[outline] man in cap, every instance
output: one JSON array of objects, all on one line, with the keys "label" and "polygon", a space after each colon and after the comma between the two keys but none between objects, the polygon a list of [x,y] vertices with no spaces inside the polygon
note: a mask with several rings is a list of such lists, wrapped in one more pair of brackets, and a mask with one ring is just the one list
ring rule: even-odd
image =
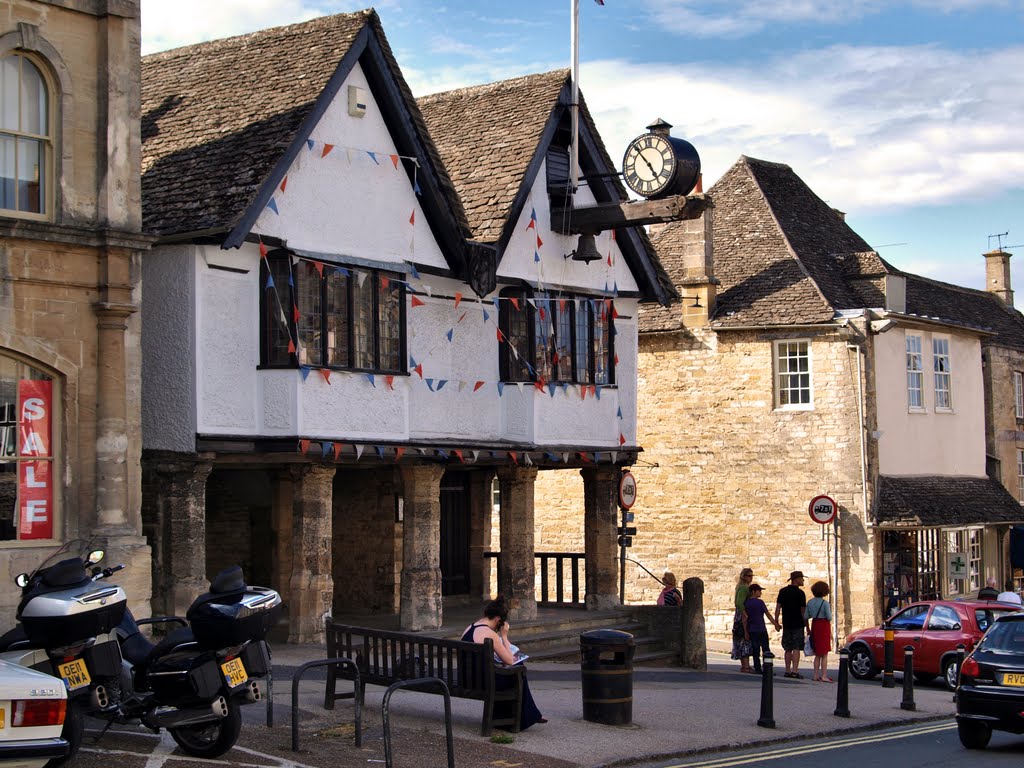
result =
[{"label": "man in cap", "polygon": [[806,596],[801,588],[804,583],[804,574],[800,571],[792,571],[789,578],[790,584],[780,590],[774,615],[775,622],[778,623],[780,612],[782,616],[782,644],[785,654],[785,677],[790,678],[803,679],[797,670],[804,647],[805,637],[804,633],[807,628],[806,607]]}]

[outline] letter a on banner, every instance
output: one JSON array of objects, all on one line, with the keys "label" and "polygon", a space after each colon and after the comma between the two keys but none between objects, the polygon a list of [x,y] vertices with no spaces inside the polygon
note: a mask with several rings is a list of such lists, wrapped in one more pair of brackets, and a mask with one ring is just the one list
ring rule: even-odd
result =
[{"label": "letter a on banner", "polygon": [[51,438],[52,434],[52,381],[22,380],[18,384],[18,439],[17,452],[19,457],[33,457],[19,462],[18,480],[19,526],[19,539],[53,539],[53,483]]}]

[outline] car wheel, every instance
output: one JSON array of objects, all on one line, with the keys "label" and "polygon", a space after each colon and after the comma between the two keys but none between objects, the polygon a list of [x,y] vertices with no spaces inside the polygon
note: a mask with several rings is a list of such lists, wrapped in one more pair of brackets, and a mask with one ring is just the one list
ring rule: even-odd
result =
[{"label": "car wheel", "polygon": [[921,684],[925,685],[930,683],[936,678],[936,674],[921,672],[915,672],[914,675],[915,681]]},{"label": "car wheel", "polygon": [[851,649],[848,660],[849,668],[851,675],[858,680],[869,680],[873,678],[878,674],[879,668],[875,666],[869,649],[864,646],[858,645]]},{"label": "car wheel", "polygon": [[975,721],[963,720],[958,722],[958,735],[962,744],[966,749],[977,750],[985,749],[991,739],[992,731],[991,727],[986,723]]},{"label": "car wheel", "polygon": [[959,668],[955,656],[943,662],[941,674],[946,687],[951,691],[955,691],[958,683],[959,673]]},{"label": "car wheel", "polygon": [[52,759],[46,763],[46,768],[58,768],[65,765],[75,757],[81,744],[84,732],[84,719],[81,707],[78,703],[69,700],[67,704],[64,724],[62,730],[61,737],[69,743],[69,750],[67,756]]}]

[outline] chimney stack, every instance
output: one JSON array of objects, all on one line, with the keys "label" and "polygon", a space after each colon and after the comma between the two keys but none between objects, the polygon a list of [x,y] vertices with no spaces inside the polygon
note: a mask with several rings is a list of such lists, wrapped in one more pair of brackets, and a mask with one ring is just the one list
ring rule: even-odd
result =
[{"label": "chimney stack", "polygon": [[984,254],[986,265],[986,290],[996,295],[1006,304],[1011,307],[1013,306],[1013,292],[1011,288],[1011,280],[1009,262],[1011,254],[999,248]]}]

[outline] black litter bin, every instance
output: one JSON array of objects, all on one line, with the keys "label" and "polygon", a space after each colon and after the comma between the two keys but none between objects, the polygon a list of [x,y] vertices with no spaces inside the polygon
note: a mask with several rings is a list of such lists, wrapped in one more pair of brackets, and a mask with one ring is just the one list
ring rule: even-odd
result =
[{"label": "black litter bin", "polygon": [[633,635],[618,630],[600,629],[586,632],[580,636],[583,716],[586,721],[612,725],[630,724],[632,718],[633,656],[636,648]]}]

